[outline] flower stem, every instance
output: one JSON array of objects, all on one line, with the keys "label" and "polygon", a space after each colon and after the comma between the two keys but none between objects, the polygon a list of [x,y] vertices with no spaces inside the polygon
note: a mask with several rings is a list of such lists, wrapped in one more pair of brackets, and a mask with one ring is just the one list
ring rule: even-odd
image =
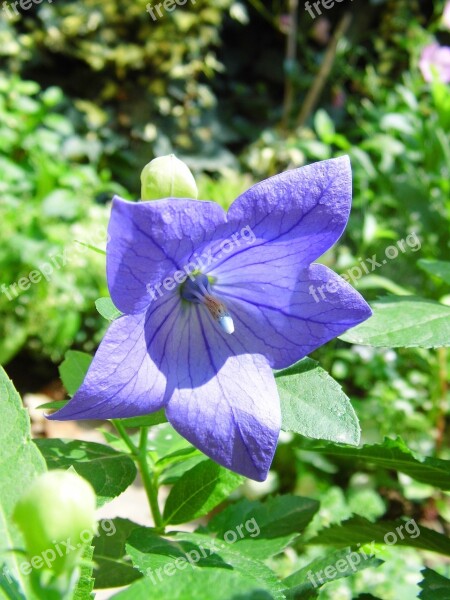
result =
[{"label": "flower stem", "polygon": [[149,503],[151,512],[156,529],[163,533],[164,529],[163,520],[158,503],[158,483],[156,475],[151,473],[149,468],[147,448],[148,428],[144,427],[141,428],[139,448],[134,444],[120,420],[113,419],[112,422],[120,436],[124,441],[130,451],[132,456],[138,467]]}]

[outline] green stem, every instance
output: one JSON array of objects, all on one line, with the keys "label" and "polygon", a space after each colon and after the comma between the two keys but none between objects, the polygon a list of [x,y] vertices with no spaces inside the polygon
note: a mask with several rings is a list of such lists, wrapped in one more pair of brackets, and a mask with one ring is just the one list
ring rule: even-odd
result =
[{"label": "green stem", "polygon": [[147,447],[148,427],[141,427],[140,452],[140,459],[138,462],[142,478],[150,505],[154,521],[156,528],[163,531],[164,529],[163,519],[160,510],[158,502],[158,483],[156,474],[150,472],[147,456]]},{"label": "green stem", "polygon": [[149,503],[153,519],[157,530],[164,533],[164,525],[158,502],[158,483],[156,475],[149,470],[147,445],[148,431],[148,427],[142,427],[141,430],[139,448],[134,444],[120,420],[111,420],[119,434],[126,444],[130,451],[133,458],[138,466]]},{"label": "green stem", "polygon": [[134,458],[136,458],[136,456],[139,452],[138,448],[135,445],[120,420],[112,419],[112,423],[116,429],[120,436],[125,442]]}]

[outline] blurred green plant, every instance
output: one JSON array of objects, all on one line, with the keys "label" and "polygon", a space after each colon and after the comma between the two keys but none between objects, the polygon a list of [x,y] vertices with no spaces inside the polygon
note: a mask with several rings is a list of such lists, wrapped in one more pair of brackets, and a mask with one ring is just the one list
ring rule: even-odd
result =
[{"label": "blurred green plant", "polygon": [[37,83],[1,75],[0,80],[0,207],[2,223],[2,243],[0,249],[0,363],[7,363],[24,345],[58,362],[65,350],[75,343],[93,347],[92,334],[100,325],[93,303],[101,291],[105,294],[104,257],[87,251],[79,242],[101,245],[105,243],[108,208],[101,203],[115,191],[125,193],[123,189],[112,183],[109,171],[99,168],[101,149],[89,133],[77,133],[72,120],[61,111],[77,113],[58,87],[51,87],[43,92]]}]

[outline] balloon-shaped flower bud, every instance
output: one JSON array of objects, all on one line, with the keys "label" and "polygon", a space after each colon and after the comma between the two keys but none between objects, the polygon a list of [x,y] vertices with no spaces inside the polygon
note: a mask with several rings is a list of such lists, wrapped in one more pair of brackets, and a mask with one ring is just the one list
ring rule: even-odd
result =
[{"label": "balloon-shaped flower bud", "polygon": [[174,154],[156,158],[146,165],[141,174],[141,200],[152,200],[176,197],[198,199],[198,189],[194,178],[191,172],[185,163],[178,159]]},{"label": "balloon-shaped flower bud", "polygon": [[77,564],[85,546],[96,532],[96,497],[92,486],[84,479],[74,472],[59,470],[53,470],[37,477],[19,500],[14,511],[13,518],[23,533],[27,553],[31,559],[31,564],[59,573],[72,570]]}]

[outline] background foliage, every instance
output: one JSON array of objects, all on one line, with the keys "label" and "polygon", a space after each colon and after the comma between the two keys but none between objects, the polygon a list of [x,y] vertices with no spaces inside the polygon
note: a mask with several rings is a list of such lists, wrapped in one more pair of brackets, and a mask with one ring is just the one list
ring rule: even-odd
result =
[{"label": "background foliage", "polygon": [[[174,151],[196,172],[202,198],[211,198],[226,206],[254,181],[306,163],[349,153],[354,171],[354,204],[349,226],[340,244],[323,258],[324,263],[343,274],[369,257],[385,258],[385,249],[415,232],[420,240],[420,250],[408,250],[355,283],[369,301],[385,295],[417,295],[449,305],[449,273],[433,261],[450,261],[450,86],[425,83],[418,67],[421,49],[435,39],[450,46],[450,34],[440,23],[444,2],[397,0],[343,3],[313,21],[299,3],[296,57],[286,54],[288,2],[270,1],[197,0],[153,23],[142,0],[131,3],[121,0],[60,0],[35,6],[12,19],[0,15],[0,206],[1,216],[0,283],[9,286],[65,250],[68,263],[10,301],[5,293],[0,294],[0,361],[12,375],[29,369],[38,374],[32,382],[19,375],[17,387],[35,391],[52,376],[68,347],[93,352],[106,326],[95,309],[94,299],[107,294],[103,255],[85,249],[79,242],[102,248],[111,195],[138,197],[140,168],[154,156]],[[424,455],[450,459],[444,414],[448,411],[448,355],[445,349],[369,347],[335,340],[313,356],[343,387],[360,419],[363,443],[382,445],[385,435]],[[313,450],[308,439],[286,433],[277,452],[273,479],[264,493],[281,492],[320,500],[320,509],[309,525],[310,539],[324,527],[360,515],[372,521],[412,517],[445,535],[450,515],[447,493],[379,458],[383,450],[372,451],[371,459]],[[368,589],[384,600],[415,597],[424,565],[448,577],[448,563],[417,549],[386,549],[382,571],[367,569],[350,578],[330,583],[321,590],[320,598],[351,598]],[[294,554],[281,554],[269,564],[283,577],[320,558],[322,546],[307,545],[293,540]],[[347,10],[353,18],[337,42],[324,88],[305,117],[305,101]],[[128,548],[137,569],[145,562],[142,549],[150,544],[145,532],[135,531]],[[424,581],[430,583],[438,574],[428,570]],[[239,494],[252,495],[250,484]],[[359,542],[349,533],[348,544]],[[208,526],[217,532],[214,519]]]}]

